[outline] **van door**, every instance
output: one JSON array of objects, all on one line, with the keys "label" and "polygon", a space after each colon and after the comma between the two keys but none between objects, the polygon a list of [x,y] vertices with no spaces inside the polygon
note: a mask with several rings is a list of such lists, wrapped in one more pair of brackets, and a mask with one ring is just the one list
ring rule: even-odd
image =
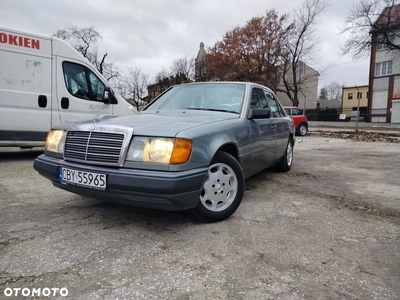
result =
[{"label": "van door", "polygon": [[93,119],[97,115],[101,114],[102,115],[112,114],[112,105],[103,103],[103,100],[105,88],[105,84],[100,79],[90,68],[77,61],[57,56],[57,104],[60,117],[59,122],[63,123],[76,121]]},{"label": "van door", "polygon": [[[51,45],[50,40],[42,38],[38,38],[32,35],[22,34],[11,31],[4,31],[4,34],[0,28],[0,37],[2,37],[2,43],[0,43],[0,146],[18,146],[33,145],[37,142],[43,144],[51,125],[51,69],[52,65],[51,56]],[[8,39],[12,39],[8,44]],[[20,45],[18,41],[22,41]]]}]

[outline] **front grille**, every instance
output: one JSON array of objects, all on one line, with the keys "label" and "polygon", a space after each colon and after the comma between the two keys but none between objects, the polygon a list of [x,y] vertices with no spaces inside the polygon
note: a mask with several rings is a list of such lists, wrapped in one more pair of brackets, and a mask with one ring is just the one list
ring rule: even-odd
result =
[{"label": "front grille", "polygon": [[122,152],[125,134],[121,133],[90,131],[68,131],[65,144],[64,157],[67,160],[83,161],[88,163],[97,164],[118,165]]}]

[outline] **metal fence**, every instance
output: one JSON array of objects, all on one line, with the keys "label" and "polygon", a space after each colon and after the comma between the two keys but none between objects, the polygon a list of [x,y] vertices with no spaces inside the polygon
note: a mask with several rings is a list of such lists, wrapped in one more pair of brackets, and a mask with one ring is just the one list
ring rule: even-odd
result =
[{"label": "metal fence", "polygon": [[[352,115],[356,115],[357,107],[343,109],[339,108],[340,109],[331,108],[333,109],[309,109],[305,110],[305,114],[309,121],[350,121]],[[360,120],[368,120],[368,114],[367,107],[360,107],[359,114]],[[343,119],[340,119],[339,116],[344,113],[347,116]]]},{"label": "metal fence", "polygon": [[305,109],[305,114],[308,120],[311,121],[335,121],[339,120],[340,111],[336,109],[323,109],[325,110],[317,109],[307,109],[306,111]]}]

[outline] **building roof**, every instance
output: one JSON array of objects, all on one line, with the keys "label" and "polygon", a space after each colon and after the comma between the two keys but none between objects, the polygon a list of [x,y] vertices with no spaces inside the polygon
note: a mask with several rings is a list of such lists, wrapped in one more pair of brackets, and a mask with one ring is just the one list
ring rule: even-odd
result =
[{"label": "building roof", "polygon": [[358,86],[358,85],[356,86],[343,86],[342,88],[343,90],[348,89],[350,89],[361,88],[359,89],[364,88],[369,88],[369,85],[362,85]]},{"label": "building roof", "polygon": [[372,33],[381,30],[385,28],[389,28],[400,25],[400,4],[397,4],[397,5],[386,7],[374,23],[370,31]]}]

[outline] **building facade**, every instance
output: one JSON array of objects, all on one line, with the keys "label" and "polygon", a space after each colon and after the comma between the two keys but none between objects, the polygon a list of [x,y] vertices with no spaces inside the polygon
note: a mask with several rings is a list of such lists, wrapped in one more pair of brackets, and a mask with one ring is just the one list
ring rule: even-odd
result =
[{"label": "building facade", "polygon": [[363,117],[365,121],[369,114],[368,109],[369,85],[363,85],[365,86],[343,87],[342,90],[342,111],[341,113],[346,115],[346,118],[351,118],[351,111],[357,111],[358,99],[360,99],[360,107],[359,109],[360,113],[360,117]]},{"label": "building facade", "polygon": [[[369,121],[374,122],[400,123],[400,66],[399,51],[390,51],[385,43],[379,43],[382,38],[382,34],[378,31],[373,29],[370,31],[371,37],[371,55],[370,60],[369,89],[370,90],[368,102],[368,107]],[[399,16],[400,10],[400,4],[394,6],[385,8],[375,23],[378,26],[385,23],[386,25],[393,34],[390,38],[392,43],[400,45],[399,31],[400,32],[399,26],[400,22]],[[391,20],[389,23],[387,20]]]},{"label": "building facade", "polygon": [[[298,94],[298,108],[303,110],[310,109],[314,109],[317,107],[318,89],[318,84],[319,74],[316,70],[304,63],[300,62],[300,67],[298,67],[299,72],[297,75],[299,82],[300,91]],[[278,86],[277,91],[275,91],[276,95],[280,101],[284,106],[292,106],[293,104],[287,94],[278,90],[285,89],[281,79],[281,82]],[[288,79],[290,82],[290,75]]]}]

